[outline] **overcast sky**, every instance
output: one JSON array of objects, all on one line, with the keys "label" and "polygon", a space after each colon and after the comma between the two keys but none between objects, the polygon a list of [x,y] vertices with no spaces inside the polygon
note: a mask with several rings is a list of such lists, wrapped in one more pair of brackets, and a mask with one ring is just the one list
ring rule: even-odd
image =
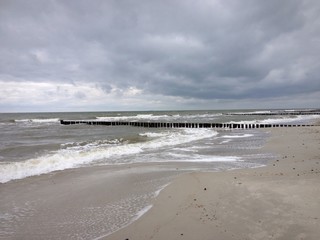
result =
[{"label": "overcast sky", "polygon": [[176,109],[277,108],[312,107],[320,107],[320,0],[314,0],[179,0],[40,0],[0,0],[0,112],[27,111],[163,110]]}]

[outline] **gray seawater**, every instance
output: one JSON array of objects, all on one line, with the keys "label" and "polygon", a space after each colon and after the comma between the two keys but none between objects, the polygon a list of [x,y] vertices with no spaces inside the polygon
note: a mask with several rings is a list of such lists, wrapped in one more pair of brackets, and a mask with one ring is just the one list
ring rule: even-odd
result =
[{"label": "gray seawater", "polygon": [[[77,113],[0,113],[0,189],[1,193],[0,208],[0,238],[9,239],[23,238],[28,239],[61,239],[95,239],[109,234],[130,223],[144,212],[149,206],[152,199],[163,186],[167,184],[176,176],[182,173],[194,171],[220,171],[238,168],[252,168],[262,166],[274,156],[259,151],[269,136],[268,132],[255,129],[240,130],[143,128],[123,126],[60,125],[60,119],[76,120],[85,119],[117,121],[200,122],[227,123],[231,122],[244,123],[311,123],[315,116],[262,116],[226,115],[231,111],[167,111],[151,112],[101,112]],[[73,187],[69,195],[62,195],[66,204],[81,196],[86,199],[98,185],[107,183],[105,187],[110,193],[117,184],[117,196],[101,195],[106,201],[101,203],[94,200],[89,204],[82,203],[72,210],[49,211],[49,205],[60,209],[62,203],[55,198],[49,197],[51,192],[59,193],[59,188],[64,189],[71,179],[78,182],[78,187]],[[44,226],[34,229],[35,225],[27,225],[31,221],[39,221]],[[60,180],[59,184],[49,186],[49,180]],[[124,189],[129,184],[133,184],[130,192]],[[85,198],[79,193],[85,187],[86,192]],[[248,112],[261,112],[263,111],[235,111],[231,113]],[[88,184],[94,178],[96,185],[92,186]],[[127,193],[121,194],[122,187]],[[40,205],[44,208],[40,214]],[[65,176],[77,176],[73,178]]]}]

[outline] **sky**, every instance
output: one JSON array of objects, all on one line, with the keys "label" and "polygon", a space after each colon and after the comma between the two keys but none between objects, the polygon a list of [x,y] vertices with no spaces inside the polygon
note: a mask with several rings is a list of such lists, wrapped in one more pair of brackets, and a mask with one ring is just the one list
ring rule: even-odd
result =
[{"label": "sky", "polygon": [[197,1],[185,0],[30,0],[0,0],[0,112],[75,111],[174,110],[205,109],[282,108],[320,108],[320,0],[201,0]]}]

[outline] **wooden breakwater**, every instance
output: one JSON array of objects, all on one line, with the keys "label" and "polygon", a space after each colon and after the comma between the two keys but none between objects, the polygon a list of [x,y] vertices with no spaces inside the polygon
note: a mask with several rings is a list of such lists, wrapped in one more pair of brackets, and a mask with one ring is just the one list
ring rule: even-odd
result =
[{"label": "wooden breakwater", "polygon": [[91,125],[117,126],[130,126],[134,127],[155,128],[210,128],[233,129],[245,129],[264,128],[287,127],[301,127],[314,126],[316,125],[294,124],[253,124],[231,123],[189,123],[183,122],[185,123],[179,122],[140,122],[130,121],[132,122],[124,121],[109,121],[87,120],[60,120],[60,123],[64,125],[84,124]]}]

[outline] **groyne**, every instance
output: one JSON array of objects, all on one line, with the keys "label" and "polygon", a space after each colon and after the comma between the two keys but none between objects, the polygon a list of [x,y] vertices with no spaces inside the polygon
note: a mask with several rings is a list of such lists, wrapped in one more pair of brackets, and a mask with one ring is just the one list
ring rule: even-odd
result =
[{"label": "groyne", "polygon": [[236,129],[242,129],[265,128],[288,127],[303,127],[314,126],[316,125],[294,124],[255,124],[233,123],[203,123],[169,122],[142,122],[130,121],[132,122],[124,121],[109,121],[87,120],[60,120],[60,123],[64,125],[84,124],[91,125],[117,126],[130,126],[134,127],[155,128],[213,128]]}]

